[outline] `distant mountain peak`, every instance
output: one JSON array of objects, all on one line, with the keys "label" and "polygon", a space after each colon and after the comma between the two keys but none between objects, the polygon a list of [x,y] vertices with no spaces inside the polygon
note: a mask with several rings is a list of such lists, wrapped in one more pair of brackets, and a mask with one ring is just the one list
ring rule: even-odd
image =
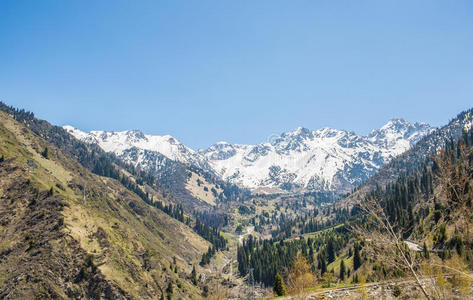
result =
[{"label": "distant mountain peak", "polygon": [[409,146],[412,146],[424,136],[430,133],[436,129],[425,123],[417,122],[413,124],[401,118],[394,118],[389,121],[379,129],[373,130],[367,137],[374,143],[378,145],[384,145],[384,147],[388,147],[402,149],[402,152],[398,151],[396,155],[408,150],[403,147],[399,144],[404,144],[408,143]]},{"label": "distant mountain peak", "polygon": [[391,119],[384,125],[379,129],[378,128],[379,131],[394,130],[398,130],[404,128],[406,128],[413,125],[401,118],[394,118],[392,119]]},{"label": "distant mountain peak", "polygon": [[223,178],[246,187],[254,188],[263,187],[288,187],[318,190],[331,190],[348,191],[354,184],[358,184],[365,180],[391,159],[410,148],[413,143],[434,130],[430,125],[420,123],[412,124],[400,118],[389,120],[383,127],[372,131],[369,136],[360,136],[351,131],[328,128],[313,130],[302,127],[298,127],[294,130],[283,133],[271,139],[270,144],[266,143],[241,147],[214,145],[200,152],[204,155],[215,172]]},{"label": "distant mountain peak", "polygon": [[305,135],[312,132],[310,129],[300,126],[299,125],[296,129],[289,133],[291,133],[295,135]]},{"label": "distant mountain peak", "polygon": [[119,156],[123,154],[124,151],[134,147],[139,149],[158,152],[172,160],[178,161],[184,163],[189,163],[189,161],[194,161],[193,157],[197,154],[195,151],[189,148],[173,137],[169,135],[148,135],[139,130],[111,131],[90,131],[89,133],[83,132],[71,126],[63,126],[67,131],[79,139],[91,143],[95,143],[108,152],[112,152]]},{"label": "distant mountain peak", "polygon": [[235,184],[251,188],[269,187],[273,188],[340,191],[345,192],[350,190],[354,184],[358,184],[365,180],[391,159],[407,150],[417,141],[435,129],[424,123],[412,124],[400,118],[390,120],[382,127],[373,131],[367,136],[358,135],[351,131],[328,128],[313,130],[300,126],[291,131],[272,136],[265,142],[254,145],[239,145],[221,141],[205,149],[195,151],[187,147],[170,135],[159,136],[147,135],[138,130],[115,132],[93,131],[85,133],[71,126],[63,127],[79,139],[98,144],[106,151],[113,152],[119,156],[126,150],[132,148],[143,149],[148,152],[139,152],[134,156],[126,156],[130,163],[141,165],[144,169],[149,165],[157,165],[149,159],[157,159],[152,153],[158,153],[172,160],[199,167]]}]

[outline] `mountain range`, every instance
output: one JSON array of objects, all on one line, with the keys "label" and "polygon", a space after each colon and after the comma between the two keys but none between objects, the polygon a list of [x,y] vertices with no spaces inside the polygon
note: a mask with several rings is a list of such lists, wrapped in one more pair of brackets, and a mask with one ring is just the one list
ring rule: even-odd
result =
[{"label": "mountain range", "polygon": [[94,131],[87,133],[71,126],[64,126],[65,130],[83,142],[100,146],[104,151],[113,153],[119,158],[143,170],[153,173],[162,179],[169,170],[165,167],[172,163],[177,163],[198,168],[220,180],[227,181],[243,188],[249,188],[254,192],[271,193],[289,191],[335,191],[342,193],[350,191],[354,185],[362,183],[393,158],[406,151],[425,136],[433,132],[436,128],[424,123],[410,123],[402,119],[392,119],[380,128],[372,131],[367,135],[358,135],[350,131],[327,128],[312,130],[303,127],[272,137],[271,141],[252,145],[232,144],[225,142],[216,143],[208,148],[195,151],[170,135],[149,135],[137,130],[130,130],[118,132]]},{"label": "mountain range", "polygon": [[[205,297],[220,293],[234,300],[247,295],[248,284],[243,280],[253,268],[255,281],[271,286],[278,271],[289,267],[296,254],[307,250],[318,279],[328,272],[339,276],[340,281],[357,283],[359,276],[366,276],[372,283],[394,278],[406,278],[406,273],[399,273],[398,264],[391,264],[382,256],[393,254],[374,244],[385,240],[361,239],[346,228],[367,222],[363,208],[379,197],[388,218],[396,224],[397,235],[410,240],[414,251],[431,249],[432,261],[454,255],[467,260],[472,247],[470,242],[472,185],[471,169],[473,158],[472,109],[463,112],[439,129],[420,123],[412,124],[397,118],[364,137],[347,131],[326,128],[314,131],[302,128],[275,136],[269,142],[256,145],[234,145],[222,142],[203,150],[194,151],[171,136],[151,136],[138,131],[111,132],[95,131],[86,133],[69,126],[62,128],[35,117],[33,113],[9,107],[0,102],[0,229],[0,298],[140,299]],[[343,178],[365,182],[332,204],[317,192],[337,187],[337,168],[346,171]],[[332,185],[313,187],[304,182],[304,174],[314,178],[318,171],[327,176]],[[284,194],[251,195],[231,182],[256,190],[300,192]],[[296,174],[282,183],[276,173],[278,166]],[[223,168],[238,168],[238,176],[226,176]],[[254,169],[275,173],[258,180]],[[270,296],[271,289],[258,288],[259,296]],[[341,266],[346,263],[349,273],[342,276]],[[376,260],[366,258],[376,250]],[[405,290],[414,291],[412,282]],[[452,293],[459,293],[453,285]]]}]

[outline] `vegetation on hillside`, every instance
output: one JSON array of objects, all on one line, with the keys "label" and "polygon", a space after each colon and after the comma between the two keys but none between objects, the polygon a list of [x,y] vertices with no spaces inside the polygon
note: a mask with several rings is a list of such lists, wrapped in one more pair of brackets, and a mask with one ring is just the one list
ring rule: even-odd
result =
[{"label": "vegetation on hillside", "polygon": [[[312,274],[321,282],[330,282],[332,276],[336,281],[343,282],[376,281],[410,276],[416,280],[419,293],[430,299],[441,299],[447,295],[451,297],[460,295],[459,288],[473,278],[470,274],[473,267],[473,243],[471,235],[473,195],[473,131],[464,132],[456,141],[452,139],[445,142],[445,147],[435,155],[430,156],[416,168],[400,174],[395,181],[377,187],[368,193],[358,195],[358,202],[351,206],[329,205],[303,217],[298,217],[285,222],[284,235],[277,234],[278,239],[260,240],[249,237],[238,249],[239,273],[245,277],[252,268],[255,280],[267,285],[280,284],[276,277],[280,273],[285,284],[289,287],[291,266],[300,263],[301,258],[306,261]],[[437,279],[428,287],[421,283],[423,277],[436,273]],[[334,227],[320,226],[321,219]],[[452,292],[456,286],[457,293]]]},{"label": "vegetation on hillside", "polygon": [[[207,282],[201,281],[194,284],[190,277],[192,271],[189,265],[196,264],[209,245],[189,227],[150,205],[115,179],[95,175],[60,150],[5,114],[0,112],[0,167],[2,178],[0,182],[0,205],[1,223],[0,250],[1,254],[0,275],[1,297],[30,298],[34,295],[41,295],[46,298],[92,298],[125,299],[159,298],[166,286],[173,285],[173,298],[199,294]],[[49,151],[44,155],[46,147]]]}]

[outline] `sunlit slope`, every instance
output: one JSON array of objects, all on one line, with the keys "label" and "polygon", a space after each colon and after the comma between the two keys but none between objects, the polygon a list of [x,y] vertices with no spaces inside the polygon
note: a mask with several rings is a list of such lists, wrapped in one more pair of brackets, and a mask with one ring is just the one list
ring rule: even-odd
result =
[{"label": "sunlit slope", "polygon": [[4,159],[0,165],[0,297],[27,298],[34,295],[45,298],[57,297],[62,298],[124,298],[147,299],[159,298],[170,282],[174,285],[174,297],[188,297],[201,292],[189,281],[192,265],[200,261],[201,255],[210,245],[186,226],[146,203],[115,180],[94,175],[4,113],[0,111],[0,154]]}]

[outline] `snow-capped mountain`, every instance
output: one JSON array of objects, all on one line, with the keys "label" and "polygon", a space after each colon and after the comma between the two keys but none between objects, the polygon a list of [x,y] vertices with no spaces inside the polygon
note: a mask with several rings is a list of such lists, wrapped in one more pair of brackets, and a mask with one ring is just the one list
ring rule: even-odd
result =
[{"label": "snow-capped mountain", "polygon": [[209,161],[216,174],[227,180],[249,188],[274,187],[285,189],[299,189],[331,191],[349,191],[354,184],[359,184],[373,174],[391,159],[407,150],[422,137],[432,132],[433,128],[426,124],[422,123],[411,124],[401,119],[393,119],[378,130],[374,130],[367,136],[360,136],[348,131],[325,128],[315,131],[300,127],[293,131],[281,134],[270,143],[264,143],[256,145],[233,145],[226,143],[219,143],[199,152]]},{"label": "snow-capped mountain", "polygon": [[[94,143],[100,146],[105,152],[112,152],[119,157],[127,157],[126,161],[143,167],[147,156],[153,156],[154,160],[157,152],[160,160],[165,158],[187,164],[194,165],[200,168],[209,168],[199,153],[189,148],[170,135],[164,135],[162,136],[145,134],[138,130],[130,130],[118,132],[96,131],[84,132],[71,126],[66,125],[62,127],[78,139],[88,143]],[[134,148],[142,151],[131,151]],[[130,152],[133,154],[130,157]]]},{"label": "snow-capped mountain", "polygon": [[464,131],[468,131],[472,129],[473,125],[473,108],[460,113],[447,124],[420,139],[417,136],[418,142],[408,150],[397,156],[379,170],[376,174],[366,181],[363,187],[368,189],[376,187],[376,185],[384,185],[391,181],[395,180],[400,174],[412,171],[419,167],[430,155],[434,154],[439,150],[445,147],[447,141],[455,141],[462,135]]},{"label": "snow-capped mountain", "polygon": [[372,175],[381,167],[393,158],[407,150],[420,139],[435,129],[424,123],[411,124],[401,119],[393,119],[379,129],[372,131],[368,136],[361,136],[349,131],[326,128],[318,130],[311,130],[301,127],[276,137],[270,142],[253,145],[243,145],[220,142],[204,150],[195,151],[187,147],[169,135],[161,136],[148,135],[136,130],[117,132],[93,131],[86,133],[70,126],[63,127],[77,138],[89,143],[96,143],[106,151],[115,153],[119,157],[144,169],[152,170],[155,174],[165,158],[201,168],[223,179],[250,189],[297,190],[309,190],[346,192]]}]

